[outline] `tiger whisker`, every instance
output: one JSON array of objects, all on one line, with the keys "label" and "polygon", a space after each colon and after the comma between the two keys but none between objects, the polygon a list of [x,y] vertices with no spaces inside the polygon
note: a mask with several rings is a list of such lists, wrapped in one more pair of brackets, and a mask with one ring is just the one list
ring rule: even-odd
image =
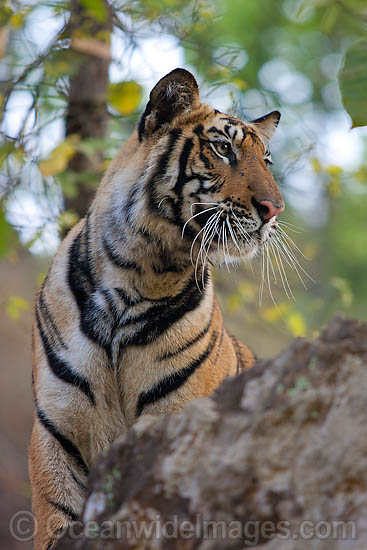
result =
[{"label": "tiger whisker", "polygon": [[215,233],[216,235],[218,224],[220,217],[215,218],[215,223],[210,234],[207,239],[207,243],[205,251],[205,256],[203,262],[202,283],[203,288],[204,286],[204,281],[205,269],[208,256],[213,240]]},{"label": "tiger whisker", "polygon": [[158,209],[159,209],[164,201],[170,198],[169,196],[167,196],[163,197],[159,202],[158,205]]},{"label": "tiger whisker", "polygon": [[304,230],[300,228],[298,229],[292,228],[294,227],[289,226],[283,222],[280,222],[278,219],[278,227],[283,226],[288,230],[298,234],[302,233]]},{"label": "tiger whisker", "polygon": [[278,250],[278,246],[279,246],[276,242],[272,241],[271,240],[270,244],[278,269],[281,279],[284,290],[288,299],[290,298],[290,295],[295,301],[295,298],[291,289],[283,264],[282,259]]},{"label": "tiger whisker", "polygon": [[296,225],[289,222],[287,222],[283,220],[278,220],[278,225],[282,225],[286,227],[292,227],[299,232],[303,232],[305,231],[304,228],[301,227]]},{"label": "tiger whisker", "polygon": [[233,215],[235,219],[235,222],[242,234],[247,243],[249,243],[249,236],[245,229],[242,225],[239,219],[233,210],[231,209]]},{"label": "tiger whisker", "polygon": [[310,261],[310,258],[309,258],[303,254],[303,253],[300,249],[294,242],[292,238],[285,232],[285,230],[280,227],[279,226],[280,235],[284,236],[287,240],[291,246],[293,246],[302,256],[304,258],[309,261]]},{"label": "tiger whisker", "polygon": [[228,256],[228,259],[231,264],[233,263],[231,259],[231,255],[229,249],[228,243],[228,239],[227,230],[225,225],[225,221],[223,221],[224,227],[224,231],[225,245]]},{"label": "tiger whisker", "polygon": [[242,254],[242,253],[241,249],[240,249],[236,239],[228,217],[228,214],[226,218],[226,223],[228,227],[232,240],[238,250],[240,254],[241,256]]},{"label": "tiger whisker", "polygon": [[[292,265],[295,264],[307,277],[309,279],[314,283],[316,284],[316,282],[302,266],[292,250],[289,247],[285,241],[283,241],[281,233],[277,235],[278,239],[277,238],[279,244],[280,243],[284,250],[286,250],[289,257],[293,260]],[[297,248],[299,251],[298,247]]]},{"label": "tiger whisker", "polygon": [[264,249],[262,249],[261,252],[261,279],[259,291],[259,303],[260,307],[261,307],[263,295],[265,279],[264,274],[265,269],[264,265],[265,261],[265,256]]},{"label": "tiger whisker", "polygon": [[220,204],[216,202],[195,202],[197,203],[192,203],[190,207],[191,214],[192,214],[192,210],[193,206],[198,205],[211,205],[220,206]]},{"label": "tiger whisker", "polygon": [[[211,230],[213,225],[215,225],[217,220],[220,216],[221,212],[219,211],[211,215],[204,226],[204,227],[198,234],[195,238],[193,245],[200,233],[204,230],[196,260],[195,265],[195,280],[198,288],[200,288],[198,283],[197,276],[198,267],[200,258],[202,260],[203,256],[203,252],[205,245],[207,241],[208,235]],[[193,244],[191,248],[192,251]],[[201,262],[203,266],[203,262],[201,261]],[[204,270],[204,265],[203,268]]]},{"label": "tiger whisker", "polygon": [[192,265],[194,265],[193,258],[193,249],[196,241],[199,237],[202,232],[205,231],[207,223],[210,221],[215,214],[212,214],[202,229],[198,232],[193,241],[191,245],[190,252],[190,258]]},{"label": "tiger whisker", "polygon": [[200,215],[210,211],[216,209],[216,207],[213,207],[206,209],[197,213],[196,214],[191,216],[185,223],[182,230],[181,236],[183,239],[185,229],[188,223],[193,219]]},{"label": "tiger whisker", "polygon": [[282,241],[277,239],[278,241],[279,246],[280,244],[279,250],[286,262],[297,274],[302,284],[307,291],[307,287],[299,271],[298,267],[302,268],[299,263],[298,260],[294,259],[291,255],[289,249],[286,244]]},{"label": "tiger whisker", "polygon": [[270,244],[269,242],[266,244],[268,252],[268,256],[270,260],[270,265],[274,280],[274,284],[277,284],[277,279],[273,265],[273,262],[271,260],[271,256],[269,250],[270,249],[269,244]]},{"label": "tiger whisker", "polygon": [[272,242],[269,242],[269,246],[276,263],[284,291],[285,291],[287,298],[289,298],[288,290],[287,289],[284,281],[282,272],[280,266],[277,255],[277,252]]},{"label": "tiger whisker", "polygon": [[266,254],[266,266],[267,280],[267,284],[269,289],[269,293],[272,301],[275,307],[282,316],[282,312],[281,312],[277,303],[273,295],[272,289],[271,289],[269,264],[269,262],[272,267],[272,264],[269,252],[268,246],[266,244],[265,248]]},{"label": "tiger whisker", "polygon": [[225,224],[223,220],[222,224],[221,229],[222,249],[223,251],[224,262],[228,270],[229,270],[228,264],[227,261],[225,248],[224,239]]}]

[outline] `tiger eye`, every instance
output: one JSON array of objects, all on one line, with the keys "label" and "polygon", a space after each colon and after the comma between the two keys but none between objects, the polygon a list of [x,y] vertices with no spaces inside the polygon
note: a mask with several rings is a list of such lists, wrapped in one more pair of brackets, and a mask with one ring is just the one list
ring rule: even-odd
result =
[{"label": "tiger eye", "polygon": [[231,151],[231,147],[230,147],[229,143],[225,142],[217,142],[217,146],[218,152],[224,154],[224,155],[228,155]]}]

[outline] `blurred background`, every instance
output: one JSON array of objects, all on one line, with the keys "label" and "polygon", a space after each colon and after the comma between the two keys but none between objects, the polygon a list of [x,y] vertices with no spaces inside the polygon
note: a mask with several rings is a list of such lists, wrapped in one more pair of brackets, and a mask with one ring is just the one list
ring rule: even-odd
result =
[{"label": "blurred background", "polygon": [[296,336],[314,336],[337,310],[358,318],[367,318],[367,214],[367,5],[365,0],[100,0],[45,1],[4,0],[0,8],[0,102],[2,106],[0,144],[0,442],[0,545],[10,550],[30,547],[30,543],[19,543],[8,533],[9,518],[19,509],[30,509],[30,495],[26,466],[26,449],[33,417],[31,386],[31,331],[33,299],[63,234],[85,213],[107,164],[133,129],[155,82],[175,67],[185,67],[196,75],[203,100],[219,109],[250,120],[278,108],[283,116],[272,143],[273,171],[286,200],[286,210],[281,218],[289,253],[273,250],[271,259],[253,265],[215,271],[216,285],[229,329],[253,347],[260,357],[275,355]]}]

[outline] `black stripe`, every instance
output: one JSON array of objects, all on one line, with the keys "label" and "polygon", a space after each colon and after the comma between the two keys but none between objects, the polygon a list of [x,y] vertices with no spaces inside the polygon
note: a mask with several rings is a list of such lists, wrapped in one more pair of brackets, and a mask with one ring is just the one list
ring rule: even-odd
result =
[{"label": "black stripe", "polygon": [[74,296],[80,311],[82,311],[88,301],[90,295],[95,288],[95,282],[92,274],[88,255],[85,249],[85,243],[82,243],[82,230],[75,238],[70,248],[69,256],[68,277],[69,286]]},{"label": "black stripe", "polygon": [[[243,124],[243,122],[241,120],[233,118],[234,117],[227,116],[225,117],[220,117],[221,120],[230,122],[231,125],[239,126],[238,125],[242,126]],[[226,125],[225,130],[230,127],[229,126],[229,125]]]},{"label": "black stripe", "polygon": [[225,133],[221,130],[215,127],[210,127],[212,128],[208,129],[208,134],[209,132],[212,133],[217,133],[226,137],[227,137]]},{"label": "black stripe", "polygon": [[207,348],[197,359],[193,361],[187,366],[177,372],[175,372],[164,378],[150,390],[146,392],[142,392],[139,397],[136,415],[139,416],[142,414],[144,407],[165,397],[172,392],[180,388],[188,379],[201,365],[209,356],[215,345],[217,338],[217,333],[214,331]]},{"label": "black stripe", "polygon": [[139,229],[139,234],[150,244],[155,246],[157,244],[157,240],[158,240],[156,236],[151,234],[145,227]]},{"label": "black stripe", "polygon": [[222,325],[221,334],[218,347],[213,364],[214,365],[216,364],[219,354],[220,353],[223,340],[225,332],[224,326],[222,321]]},{"label": "black stripe", "polygon": [[90,231],[90,214],[89,211],[86,217],[83,231],[84,259],[85,260],[84,264],[85,274],[89,279],[93,287],[95,287],[96,283],[94,275],[92,268],[92,263],[90,249],[90,237],[89,239]]},{"label": "black stripe", "polygon": [[186,170],[187,164],[189,157],[194,145],[194,142],[192,138],[187,138],[181,152],[179,162],[179,173],[174,189],[174,190],[179,196],[183,186],[190,179],[186,175]]},{"label": "black stripe", "polygon": [[138,180],[134,185],[130,191],[124,206],[125,220],[128,225],[133,228],[132,211],[133,208],[137,202],[137,197],[139,192],[141,188],[141,184]]},{"label": "black stripe", "polygon": [[194,128],[193,132],[200,137],[202,134],[204,128],[203,124],[199,124]]},{"label": "black stripe", "polygon": [[55,322],[55,321],[51,314],[48,306],[45,301],[43,294],[44,287],[44,283],[39,294],[39,298],[38,299],[39,303],[40,311],[44,320],[48,332],[53,333],[57,340],[60,345],[65,349],[67,349],[67,347]]},{"label": "black stripe", "polygon": [[[139,322],[144,323],[142,327],[137,329],[136,333],[123,343],[122,346],[131,345],[145,345],[153,342],[156,338],[162,334],[187,313],[196,309],[205,295],[198,290],[195,279],[195,273],[189,279],[187,284],[181,292],[157,305],[153,306],[146,311],[124,322],[120,326],[125,326],[132,325]],[[206,286],[209,276],[207,268],[204,277]]]},{"label": "black stripe", "polygon": [[[200,153],[200,158],[204,165],[206,169],[211,170],[209,169],[213,169],[213,165],[210,160],[210,159],[207,158],[201,150]],[[201,175],[200,179],[200,183],[202,183],[205,178],[204,179]],[[209,179],[209,178],[210,177],[206,178]]]},{"label": "black stripe", "polygon": [[136,270],[140,275],[141,271],[141,267],[137,264],[123,258],[117,253],[115,251],[105,237],[103,237],[103,245],[107,256],[112,263],[116,266],[122,269],[131,270]]},{"label": "black stripe", "polygon": [[[158,161],[156,170],[154,174],[151,179],[147,183],[147,188],[149,195],[149,205],[159,216],[164,217],[163,212],[158,206],[159,201],[156,195],[155,184],[160,181],[165,174],[169,165],[170,157],[174,150],[176,144],[182,134],[182,130],[178,129],[170,130],[169,138],[169,142],[168,146],[166,150],[161,156]],[[174,222],[174,218],[169,220]],[[172,200],[170,202],[172,205]]]},{"label": "black stripe", "polygon": [[183,351],[184,351],[196,343],[204,337],[208,332],[212,324],[214,307],[208,324],[197,334],[197,336],[190,340],[180,347],[171,352],[169,352],[158,357],[157,360],[165,360],[174,357],[178,355]]},{"label": "black stripe", "polygon": [[47,546],[46,550],[52,550],[55,546],[58,541],[61,537],[63,533],[66,529],[66,527],[60,527],[56,529],[51,538]]},{"label": "black stripe", "polygon": [[164,260],[161,266],[158,266],[154,264],[152,265],[153,270],[156,275],[161,275],[167,273],[183,273],[187,268],[187,266],[182,266],[174,264],[164,264]]},{"label": "black stripe", "polygon": [[73,385],[82,391],[90,401],[92,405],[95,405],[95,398],[93,392],[90,387],[89,381],[84,377],[74,371],[71,366],[57,355],[53,349],[51,344],[42,327],[37,306],[35,311],[37,324],[40,335],[49,366],[54,375],[64,382]]},{"label": "black stripe", "polygon": [[143,299],[139,298],[133,298],[123,289],[119,287],[115,287],[114,290],[120,297],[125,303],[127,306],[131,307],[139,303],[143,303]]},{"label": "black stripe", "polygon": [[76,477],[74,473],[68,465],[68,469],[72,478],[77,485],[84,491],[87,491],[87,487],[81,480]]},{"label": "black stripe", "polygon": [[103,296],[107,305],[107,307],[112,319],[112,332],[114,329],[115,325],[117,322],[117,317],[122,314],[124,310],[121,311],[121,310],[116,303],[116,301],[115,297],[109,289],[103,288],[98,289]]},{"label": "black stripe", "polygon": [[97,288],[97,284],[92,269],[92,263],[89,254],[89,227],[86,223],[84,227],[75,238],[70,248],[69,256],[68,277],[68,282],[71,290],[80,312],[80,329],[84,335],[105,349],[105,350],[110,361],[111,355],[110,343],[111,339],[110,328],[107,323],[107,312],[101,308],[96,306],[94,299],[94,295]]},{"label": "black stripe", "polygon": [[83,472],[88,476],[89,470],[76,446],[67,438],[60,432],[52,422],[40,408],[36,402],[36,408],[37,416],[40,422],[45,429],[49,431],[52,436],[58,441],[66,453],[72,458]]},{"label": "black stripe", "polygon": [[139,121],[138,126],[138,136],[139,142],[141,142],[145,131],[145,120],[147,116],[151,113],[152,109],[152,105],[150,101],[146,104],[146,108]]},{"label": "black stripe", "polygon": [[73,510],[66,506],[60,503],[56,502],[51,499],[48,499],[49,504],[73,521],[77,521],[78,517],[78,516]]}]

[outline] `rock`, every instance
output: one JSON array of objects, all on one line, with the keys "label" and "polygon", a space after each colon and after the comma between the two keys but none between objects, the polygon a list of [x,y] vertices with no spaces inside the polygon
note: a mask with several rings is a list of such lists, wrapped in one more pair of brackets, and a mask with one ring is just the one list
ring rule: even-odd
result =
[{"label": "rock", "polygon": [[258,362],[253,368],[238,377],[227,380],[212,397],[191,402],[178,414],[162,417],[145,416],[122,438],[114,444],[107,457],[102,458],[91,475],[89,496],[85,505],[82,523],[65,535],[58,545],[57,549],[110,550],[124,549],[155,550],[227,550],[254,547],[266,550],[362,550],[367,548],[366,517],[367,445],[367,324],[337,316],[320,337],[313,340],[298,339],[275,359]]}]

